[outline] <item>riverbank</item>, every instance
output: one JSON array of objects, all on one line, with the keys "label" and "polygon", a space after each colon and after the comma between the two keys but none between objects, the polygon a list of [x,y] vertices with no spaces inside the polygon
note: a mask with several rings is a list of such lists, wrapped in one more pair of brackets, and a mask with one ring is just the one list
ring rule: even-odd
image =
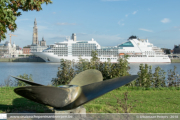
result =
[{"label": "riverbank", "polygon": [[46,62],[44,60],[39,57],[35,57],[31,58],[0,58],[0,62]]},{"label": "riverbank", "polygon": [[[146,90],[142,88],[129,88],[124,86],[110,92],[94,100],[93,100],[83,106],[86,108],[87,113],[124,113],[124,109],[117,103],[117,99],[121,100],[121,105],[127,105],[127,107],[130,113],[180,113],[180,103],[179,98],[180,100],[180,93],[179,95],[180,90],[176,88],[165,88],[157,89],[157,88]],[[52,108],[47,106],[36,103],[22,97],[14,93],[14,87],[0,87],[0,113],[15,113],[23,111],[35,113],[52,113],[54,112]],[[127,100],[125,100],[124,95],[127,91]],[[132,110],[130,110],[130,107],[132,107]]]},{"label": "riverbank", "polygon": [[[46,62],[44,60],[39,57],[35,57],[37,58],[0,58],[0,62]],[[171,63],[180,63],[180,58],[173,58],[172,60],[171,58]]]}]

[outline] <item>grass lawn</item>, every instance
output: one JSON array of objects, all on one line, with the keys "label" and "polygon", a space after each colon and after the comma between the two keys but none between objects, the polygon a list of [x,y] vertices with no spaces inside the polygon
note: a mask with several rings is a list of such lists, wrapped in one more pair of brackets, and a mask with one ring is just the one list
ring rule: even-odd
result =
[{"label": "grass lawn", "polygon": [[33,112],[42,113],[53,113],[52,108],[42,105],[38,103],[33,102],[16,94],[14,91],[14,88],[10,87],[0,87],[0,113],[16,113],[20,112],[23,113],[30,112],[35,113]]},{"label": "grass lawn", "polygon": [[[124,109],[131,113],[180,113],[180,90],[174,89],[175,88],[167,89],[155,89],[145,90],[134,88],[136,89],[132,89],[125,87],[121,87],[120,89],[116,89],[84,105],[86,109],[87,113],[124,113]],[[12,113],[23,112],[27,112],[48,113],[52,113],[54,112],[52,107],[45,106],[31,101],[24,98],[14,93],[14,88],[2,87],[0,87],[0,113],[7,113],[14,112]],[[124,100],[124,93],[127,92],[127,100]],[[122,103],[120,104],[117,103],[117,100]]]}]

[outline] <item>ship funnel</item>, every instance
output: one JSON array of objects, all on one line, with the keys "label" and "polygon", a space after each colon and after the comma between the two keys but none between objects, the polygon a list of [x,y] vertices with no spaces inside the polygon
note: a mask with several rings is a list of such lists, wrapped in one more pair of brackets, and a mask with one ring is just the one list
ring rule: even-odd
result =
[{"label": "ship funnel", "polygon": [[73,32],[72,37],[73,41],[76,41],[76,34],[74,33]]}]

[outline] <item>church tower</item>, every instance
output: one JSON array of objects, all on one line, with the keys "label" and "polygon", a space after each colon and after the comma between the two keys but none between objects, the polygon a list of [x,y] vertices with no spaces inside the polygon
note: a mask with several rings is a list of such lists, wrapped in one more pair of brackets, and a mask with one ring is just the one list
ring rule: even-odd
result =
[{"label": "church tower", "polygon": [[33,38],[32,45],[39,45],[38,36],[37,23],[35,18],[33,30]]},{"label": "church tower", "polygon": [[45,42],[44,38],[43,36],[42,41],[40,41],[40,46],[46,46],[46,40]]}]

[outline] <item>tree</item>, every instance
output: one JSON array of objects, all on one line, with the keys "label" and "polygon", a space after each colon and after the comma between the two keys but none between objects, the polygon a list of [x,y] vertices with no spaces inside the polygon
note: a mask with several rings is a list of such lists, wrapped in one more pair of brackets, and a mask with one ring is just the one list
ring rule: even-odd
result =
[{"label": "tree", "polygon": [[153,74],[154,80],[155,78],[154,83],[154,87],[158,88],[159,87],[165,87],[165,80],[166,72],[163,70],[159,67],[159,66],[155,68],[155,73]]},{"label": "tree", "polygon": [[93,50],[91,52],[91,57],[92,57],[90,61],[90,68],[88,69],[98,69],[99,64],[99,60],[97,51]]},{"label": "tree", "polygon": [[0,42],[6,38],[5,34],[7,33],[7,29],[8,29],[12,32],[14,32],[16,30],[17,26],[15,22],[17,18],[17,17],[21,15],[21,11],[20,13],[19,10],[26,11],[30,11],[31,9],[31,11],[35,10],[38,11],[42,10],[41,4],[46,3],[46,5],[50,3],[52,3],[52,1],[50,0],[0,0]]},{"label": "tree", "polygon": [[80,57],[82,56],[79,56],[79,61],[75,64],[76,74],[80,74],[79,73],[86,70],[90,68],[90,64],[88,60],[89,59],[84,59]]},{"label": "tree", "polygon": [[59,85],[64,85],[69,84],[70,81],[74,78],[75,74],[75,70],[73,68],[74,61],[67,60],[61,59],[60,62],[60,67],[58,69],[57,78],[52,78],[51,83],[52,81],[52,84],[56,86]]},{"label": "tree", "polygon": [[144,87],[148,88],[152,86],[153,81],[152,76],[153,78],[152,70],[152,66],[148,66],[148,64],[145,64],[145,66],[142,64],[140,64],[139,68],[140,72],[139,70],[138,75],[139,76],[136,81],[136,86]]}]

